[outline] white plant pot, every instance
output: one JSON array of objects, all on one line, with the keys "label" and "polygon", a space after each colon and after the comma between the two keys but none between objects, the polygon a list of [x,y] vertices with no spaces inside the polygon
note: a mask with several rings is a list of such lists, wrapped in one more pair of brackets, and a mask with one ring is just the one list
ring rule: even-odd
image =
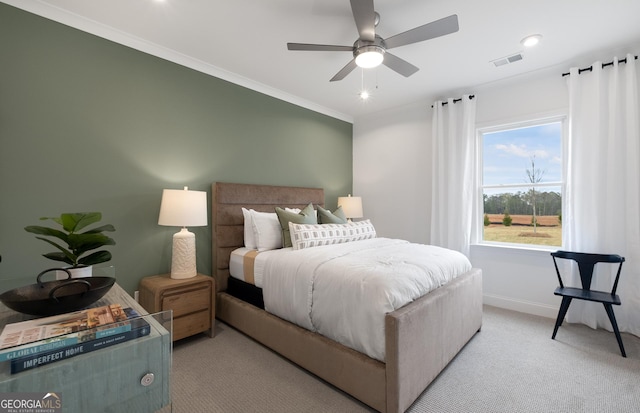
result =
[{"label": "white plant pot", "polygon": [[[77,278],[92,277],[92,266],[85,266],[87,267],[66,268],[71,274],[71,278]],[[67,272],[59,270],[56,273],[56,280],[63,280],[68,278]]]}]

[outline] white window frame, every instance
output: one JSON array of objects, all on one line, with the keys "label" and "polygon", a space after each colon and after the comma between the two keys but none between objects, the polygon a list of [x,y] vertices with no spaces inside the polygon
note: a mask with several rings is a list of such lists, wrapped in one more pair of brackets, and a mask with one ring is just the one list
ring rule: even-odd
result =
[{"label": "white window frame", "polygon": [[[494,122],[476,125],[477,159],[477,202],[474,209],[474,220],[476,227],[473,233],[473,244],[485,246],[506,247],[521,249],[542,250],[554,251],[563,246],[554,246],[487,241],[483,240],[484,212],[484,204],[483,199],[484,189],[498,188],[542,187],[546,186],[561,187],[562,205],[562,213],[564,217],[566,179],[565,175],[567,158],[565,152],[568,133],[568,115],[566,111],[553,112]],[[483,138],[484,134],[512,129],[516,129],[542,125],[556,122],[561,122],[562,176],[560,181],[532,184],[524,182],[521,184],[483,185]],[[563,232],[562,241],[564,245],[565,236]]]}]

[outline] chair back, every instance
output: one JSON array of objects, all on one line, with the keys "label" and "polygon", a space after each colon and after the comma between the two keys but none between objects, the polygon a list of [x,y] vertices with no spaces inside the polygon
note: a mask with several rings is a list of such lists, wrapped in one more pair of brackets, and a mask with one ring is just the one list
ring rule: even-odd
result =
[{"label": "chair back", "polygon": [[557,258],[574,260],[578,266],[582,287],[585,290],[590,290],[595,265],[600,262],[607,263],[619,263],[619,265],[611,293],[612,294],[616,293],[619,278],[621,271],[622,265],[626,258],[616,254],[603,254],[587,253],[564,251],[551,252],[559,281],[561,287],[564,287],[556,259]]}]

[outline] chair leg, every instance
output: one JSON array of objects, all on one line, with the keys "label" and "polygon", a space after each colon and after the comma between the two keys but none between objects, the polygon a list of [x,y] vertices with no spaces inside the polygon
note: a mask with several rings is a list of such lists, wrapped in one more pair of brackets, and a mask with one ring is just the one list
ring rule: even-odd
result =
[{"label": "chair leg", "polygon": [[626,353],[624,349],[619,330],[616,319],[614,313],[612,305],[607,303],[603,303],[608,316],[611,323],[617,340],[622,356],[626,358]]},{"label": "chair leg", "polygon": [[555,339],[558,329],[562,324],[565,317],[570,304],[572,300],[572,297],[563,296],[557,319],[555,324],[554,331],[551,339]]}]

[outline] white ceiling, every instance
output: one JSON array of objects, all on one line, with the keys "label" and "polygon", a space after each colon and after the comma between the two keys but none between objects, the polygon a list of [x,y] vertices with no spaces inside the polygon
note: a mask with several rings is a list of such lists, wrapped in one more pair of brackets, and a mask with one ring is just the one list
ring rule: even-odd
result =
[{"label": "white ceiling", "polygon": [[[363,72],[357,69],[340,82],[328,82],[352,57],[349,52],[304,52],[287,50],[286,42],[352,45],[358,36],[348,0],[1,0],[6,3],[83,30],[268,94],[347,121],[352,121],[360,116],[411,103],[449,97],[450,93],[473,93],[474,86],[552,66],[565,70],[574,65],[587,65],[598,59],[606,61],[629,52],[637,54],[640,50],[640,0],[375,0],[375,8],[382,17],[376,33],[385,38],[452,14],[458,14],[460,30],[456,33],[427,41],[394,49],[393,53],[420,68],[412,77],[405,78],[384,66]],[[519,43],[522,38],[535,32],[544,35],[541,44],[526,51]],[[490,61],[523,51],[523,61],[499,67],[493,65]],[[362,102],[358,96],[363,84],[372,92],[372,99]]]}]

